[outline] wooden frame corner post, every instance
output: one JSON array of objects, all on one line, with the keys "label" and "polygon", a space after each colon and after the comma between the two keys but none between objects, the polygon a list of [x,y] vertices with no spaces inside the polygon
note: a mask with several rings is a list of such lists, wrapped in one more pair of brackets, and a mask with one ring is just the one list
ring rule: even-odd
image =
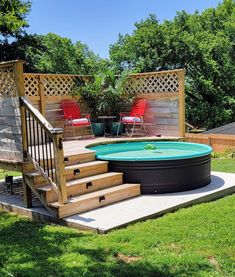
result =
[{"label": "wooden frame corner post", "polygon": [[185,70],[183,69],[178,72],[179,82],[179,134],[181,137],[185,137]]},{"label": "wooden frame corner post", "polygon": [[[23,71],[23,67],[24,61],[15,61],[14,68],[14,74],[15,82],[19,99],[20,107],[21,127],[22,136],[23,156],[23,161],[26,161],[27,157],[27,149],[28,147],[27,142],[26,121],[26,117],[25,108],[22,104],[21,106],[21,102],[20,98],[24,96],[25,96],[24,83]],[[27,208],[32,207],[32,193],[30,188],[26,183],[23,169],[22,168],[23,182],[23,196],[25,205]]]},{"label": "wooden frame corner post", "polygon": [[53,142],[54,150],[54,154],[56,173],[56,177],[58,189],[58,201],[60,205],[67,203],[67,192],[65,175],[64,160],[63,141],[63,129],[59,128],[57,129],[55,128],[53,133],[53,137],[54,143]]}]

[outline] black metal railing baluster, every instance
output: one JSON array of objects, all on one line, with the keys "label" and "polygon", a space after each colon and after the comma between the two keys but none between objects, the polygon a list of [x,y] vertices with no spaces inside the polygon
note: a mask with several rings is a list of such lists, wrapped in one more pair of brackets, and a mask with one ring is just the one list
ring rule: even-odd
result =
[{"label": "black metal railing baluster", "polygon": [[36,145],[35,130],[35,120],[33,116],[33,128],[32,132],[33,136],[33,141],[34,155],[35,160],[37,161]]},{"label": "black metal railing baluster", "polygon": [[32,140],[32,133],[31,126],[32,128],[31,120],[31,116],[29,112],[29,129],[30,143],[30,155],[32,156],[33,155]]},{"label": "black metal railing baluster", "polygon": [[45,146],[44,141],[44,137],[43,132],[45,132],[43,128],[41,128],[41,138],[42,152],[43,165],[44,173],[46,170],[45,161],[44,146]]},{"label": "black metal railing baluster", "polygon": [[39,122],[36,122],[37,130],[37,140],[38,154],[38,162],[41,167],[41,162],[40,155],[41,157],[40,153],[41,149],[40,151],[39,135],[39,126],[42,130],[42,127],[37,123]]},{"label": "black metal railing baluster", "polygon": [[55,173],[55,183],[57,184],[58,183],[56,171],[56,166],[55,168],[56,163],[55,156],[53,159],[54,163]]},{"label": "black metal railing baluster", "polygon": [[48,159],[48,149],[47,144],[48,146],[47,139],[48,141],[46,132],[44,132],[45,136],[45,146],[46,150],[45,153],[46,158],[46,162],[48,177],[50,177],[49,160]]},{"label": "black metal railing baluster", "polygon": [[[25,115],[26,129],[26,138],[27,148],[27,152],[29,151],[29,139],[28,135],[29,137],[28,130],[28,113],[26,109],[25,110]],[[25,159],[27,154],[28,153],[25,153],[24,152]]]},{"label": "black metal railing baluster", "polygon": [[53,164],[52,159],[52,151],[51,146],[52,148],[52,144],[51,141],[52,142],[51,138],[48,139],[50,140],[49,144],[50,158],[50,162],[49,160],[50,164],[51,172],[51,177],[54,182]]}]

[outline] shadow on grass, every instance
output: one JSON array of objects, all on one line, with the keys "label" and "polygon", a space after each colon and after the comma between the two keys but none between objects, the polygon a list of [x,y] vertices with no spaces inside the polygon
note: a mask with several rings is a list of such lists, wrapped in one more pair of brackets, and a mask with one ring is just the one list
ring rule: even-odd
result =
[{"label": "shadow on grass", "polygon": [[107,251],[99,246],[99,241],[103,237],[98,235],[94,235],[90,233],[80,232],[64,227],[51,226],[10,215],[0,211],[0,276],[15,276],[77,276],[149,276],[160,276],[164,277],[179,276],[192,276],[198,272],[198,264],[187,265],[187,269],[180,271],[180,268],[173,274],[171,269],[166,264],[160,264],[152,265],[143,259],[135,262],[129,263],[116,259],[114,254],[109,250]]}]

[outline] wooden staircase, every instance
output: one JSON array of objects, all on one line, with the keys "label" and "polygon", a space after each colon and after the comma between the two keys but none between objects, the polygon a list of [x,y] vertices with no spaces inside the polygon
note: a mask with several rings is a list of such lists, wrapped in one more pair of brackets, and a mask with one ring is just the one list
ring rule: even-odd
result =
[{"label": "wooden staircase", "polygon": [[66,204],[59,204],[58,200],[58,196],[50,184],[49,185],[39,172],[35,171],[33,164],[29,163],[25,163],[24,167],[25,181],[26,183],[45,206],[55,217],[61,218],[101,207],[113,203],[126,199],[140,195],[140,184],[123,184],[123,173],[112,172],[108,172],[108,161],[95,161],[95,151],[85,149],[76,151],[79,153],[64,157],[67,195],[68,199]]}]

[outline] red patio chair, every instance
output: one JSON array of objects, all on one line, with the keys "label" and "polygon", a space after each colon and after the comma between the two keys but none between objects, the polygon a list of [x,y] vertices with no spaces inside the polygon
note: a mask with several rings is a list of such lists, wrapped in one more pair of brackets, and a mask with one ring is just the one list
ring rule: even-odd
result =
[{"label": "red patio chair", "polygon": [[63,111],[63,113],[65,121],[65,125],[74,127],[73,128],[74,136],[76,136],[75,131],[75,127],[83,127],[83,136],[84,134],[84,130],[85,126],[90,126],[92,135],[93,133],[93,132],[90,119],[90,115],[89,114],[83,115],[86,117],[82,117],[81,114],[80,107],[78,103],[74,101],[68,100],[63,100],[61,103],[61,108]]},{"label": "red patio chair", "polygon": [[117,134],[118,135],[121,123],[125,125],[126,125],[128,133],[131,135],[129,136],[133,136],[135,129],[138,126],[142,128],[140,129],[143,129],[145,133],[146,136],[147,134],[147,132],[144,121],[144,115],[146,108],[147,104],[147,100],[146,99],[138,98],[134,100],[131,110],[129,114],[125,113],[120,113],[120,119],[118,127]]}]

